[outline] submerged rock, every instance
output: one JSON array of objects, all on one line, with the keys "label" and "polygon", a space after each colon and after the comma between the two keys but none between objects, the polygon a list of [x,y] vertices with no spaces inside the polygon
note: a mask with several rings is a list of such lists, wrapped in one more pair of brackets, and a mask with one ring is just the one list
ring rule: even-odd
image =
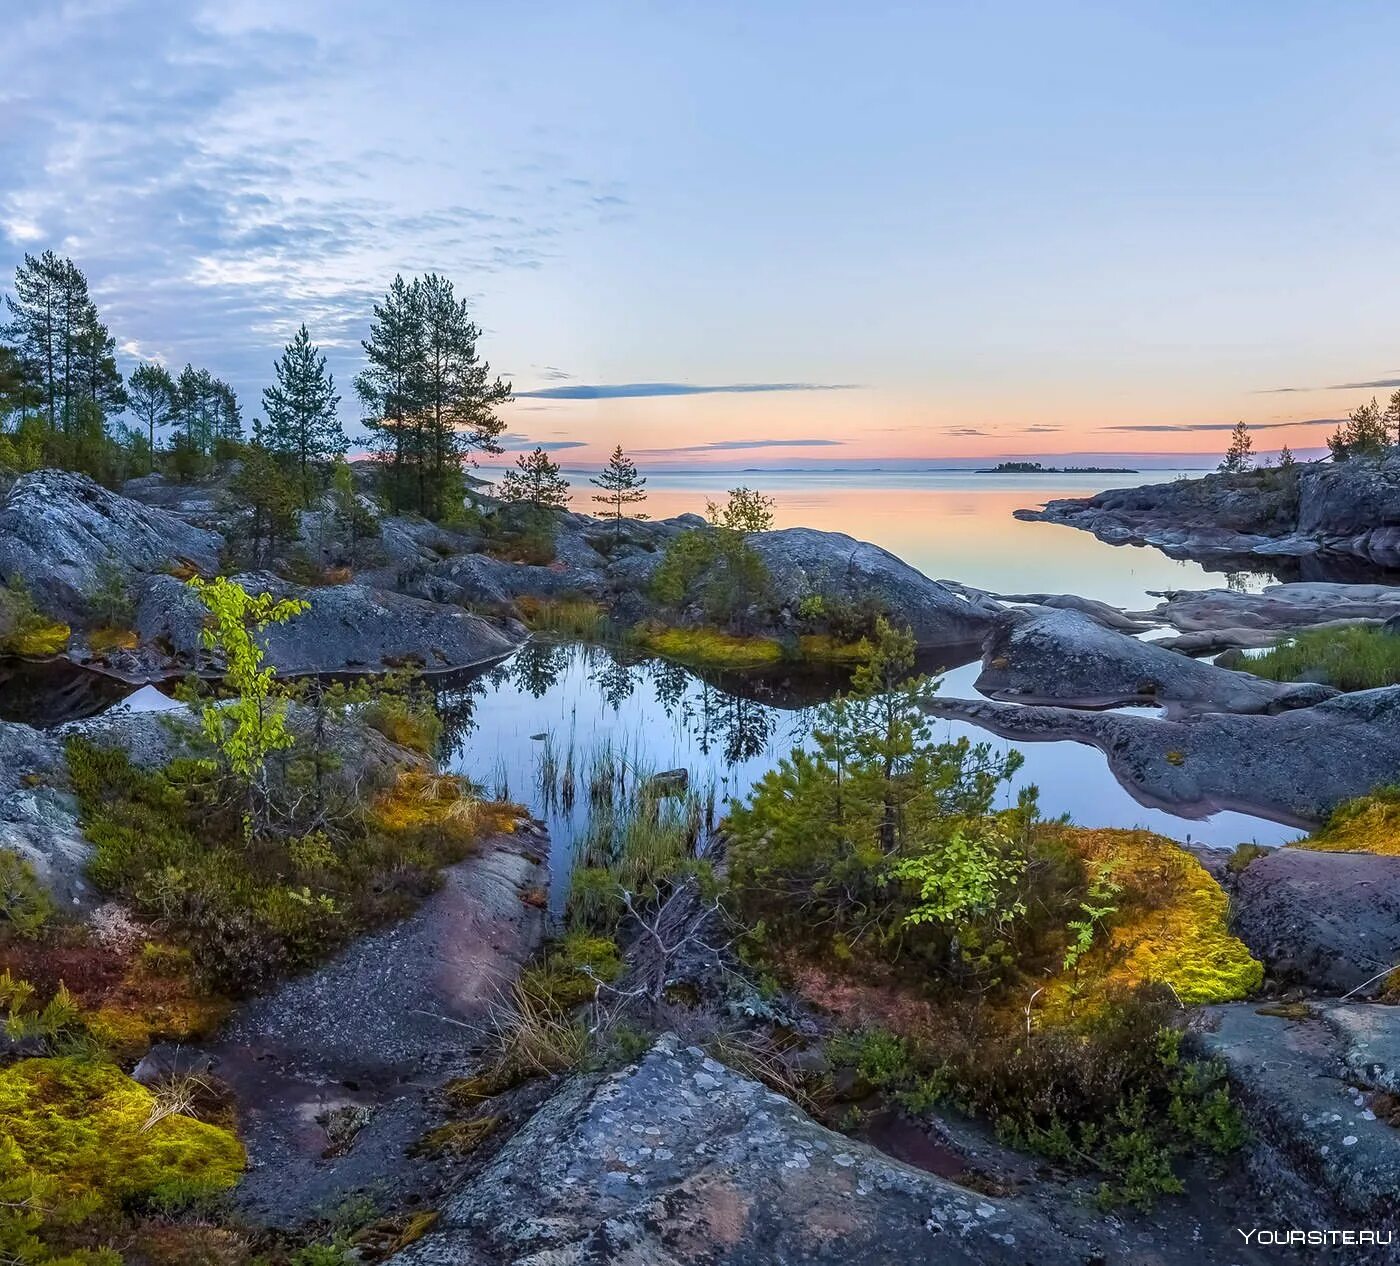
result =
[{"label": "submerged rock", "polygon": [[1265,963],[1270,979],[1283,986],[1298,985],[1327,992],[1346,993],[1371,982],[1370,993],[1381,993],[1380,975],[1400,963],[1400,857],[1361,853],[1325,852],[1298,847],[1281,849],[1251,862],[1232,885],[1232,930]]},{"label": "submerged rock", "polygon": [[963,719],[1014,741],[1075,740],[1102,749],[1118,781],[1143,804],[1167,808],[1180,816],[1203,817],[1222,809],[1238,810],[1304,826],[1322,822],[1338,804],[1394,782],[1400,769],[1400,686],[1340,695],[1313,706],[1271,715],[1205,714],[1187,719],[1158,719],[1057,707],[1029,706],[934,697],[925,706],[933,715]]},{"label": "submerged rock", "polygon": [[207,571],[217,568],[224,541],[218,534],[193,526],[175,514],[112,493],[85,476],[69,471],[42,470],[19,477],[0,506],[0,579],[9,585],[22,580],[41,609],[70,621],[89,615],[89,593],[98,582],[103,566],[115,567],[129,585],[164,569],[184,566]]},{"label": "submerged rock", "polygon": [[1219,668],[1106,627],[1090,616],[1073,610],[1012,610],[999,617],[984,647],[984,668],[975,685],[980,692],[995,697],[1102,707],[1138,702],[1187,705],[1199,709],[1244,713],[1273,712],[1315,704],[1338,693],[1321,685],[1276,683],[1246,673]]}]

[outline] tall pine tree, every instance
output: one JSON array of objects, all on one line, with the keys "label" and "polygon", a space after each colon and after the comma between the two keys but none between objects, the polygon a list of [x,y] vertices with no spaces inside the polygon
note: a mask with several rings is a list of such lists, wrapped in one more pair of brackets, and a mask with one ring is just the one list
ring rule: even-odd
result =
[{"label": "tall pine tree", "polygon": [[154,363],[143,363],[134,370],[129,378],[127,391],[130,409],[146,427],[153,468],[157,429],[169,425],[176,415],[176,385],[168,370],[164,366]]},{"label": "tall pine tree", "polygon": [[349,447],[337,413],[339,399],[324,356],[312,343],[304,323],[275,366],[276,383],[262,392],[267,421],[264,436],[267,447],[292,468],[304,502],[310,503],[322,472]]},{"label": "tall pine tree", "polygon": [[517,469],[506,473],[500,482],[499,493],[502,500],[529,505],[540,511],[566,508],[569,500],[569,482],[562,475],[559,467],[539,446],[530,455],[520,454],[517,459]]}]

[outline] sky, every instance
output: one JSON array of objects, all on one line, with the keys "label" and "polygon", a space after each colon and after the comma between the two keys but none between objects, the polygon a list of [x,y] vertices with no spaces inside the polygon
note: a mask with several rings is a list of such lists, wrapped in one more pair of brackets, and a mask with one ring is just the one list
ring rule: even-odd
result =
[{"label": "sky", "polygon": [[1169,465],[1218,455],[1237,418],[1256,427],[1256,449],[1313,452],[1347,410],[1400,384],[1400,310],[1386,286],[1400,262],[1400,114],[1393,84],[1400,8],[1389,3],[865,3],[608,3],[322,0],[13,0],[0,50],[0,285],[25,252],[54,248],[83,266],[128,370],[144,359],[204,365],[235,384],[251,418],[281,347],[304,320],[331,362],[352,432],[359,416],[351,387],[374,301],[398,272],[449,275],[482,327],[481,352],[516,388],[506,416],[510,452],[540,444],[574,467],[596,465],[619,442],[646,467],[910,467],[1013,457]]}]

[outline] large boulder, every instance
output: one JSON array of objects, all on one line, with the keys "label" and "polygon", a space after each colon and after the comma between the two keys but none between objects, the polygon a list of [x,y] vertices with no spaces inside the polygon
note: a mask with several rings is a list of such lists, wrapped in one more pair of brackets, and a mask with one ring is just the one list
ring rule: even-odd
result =
[{"label": "large boulder", "polygon": [[217,568],[224,540],[216,533],[194,526],[172,513],[125,498],[72,471],[42,470],[19,477],[0,506],[0,578],[7,586],[22,580],[41,609],[69,621],[84,619],[88,612],[88,597],[104,566],[115,567],[129,585],[162,570],[186,567],[209,572]]},{"label": "large boulder", "polygon": [[[974,1191],[891,1159],[868,1146],[823,1129],[785,1098],[666,1036],[638,1064],[609,1076],[578,1076],[566,1084],[445,1207],[436,1229],[391,1260],[394,1266],[482,1266],[494,1262],[545,1263],[749,1266],[772,1263],[937,1262],[944,1266],[1023,1266],[1027,1262],[1079,1263],[1140,1261],[1127,1252],[1105,1251],[1026,1204]],[[1075,1221],[1071,1201],[1064,1221]]]},{"label": "large boulder", "polygon": [[790,528],[755,534],[747,541],[767,567],[776,595],[795,606],[804,595],[817,594],[859,604],[875,600],[893,617],[909,625],[920,648],[966,645],[981,640],[1002,608],[986,594],[933,580],[882,548],[840,533],[803,528]]},{"label": "large boulder", "polygon": [[[235,577],[247,590],[306,600],[310,609],[282,624],[268,626],[261,634],[268,663],[284,674],[335,672],[375,672],[409,665],[436,672],[483,664],[507,655],[522,638],[461,609],[359,584],[307,588],[291,585],[267,573]],[[171,576],[153,576],[138,595],[134,624],[143,648],[133,653],[133,666],[148,664],[152,648],[163,658],[165,672],[179,668],[214,667],[200,642],[206,612],[189,588]],[[109,663],[120,672],[123,666],[119,653],[109,656]]]},{"label": "large boulder", "polygon": [[1106,707],[1132,703],[1166,703],[1198,709],[1246,713],[1273,712],[1317,703],[1338,693],[1323,685],[1276,683],[1246,673],[1219,668],[1110,629],[1087,614],[1075,610],[1046,608],[1038,610],[1011,609],[999,616],[984,646],[984,668],[975,685],[983,695],[1038,703],[1055,702],[1084,707]]},{"label": "large boulder", "polygon": [[1337,696],[1317,705],[1270,715],[1208,713],[1182,719],[1160,719],[1106,712],[935,697],[924,706],[935,715],[965,720],[1014,741],[1079,741],[1102,749],[1117,780],[1140,802],[1188,817],[1204,817],[1226,808],[1302,825],[1319,824],[1341,803],[1400,780],[1400,690],[1399,686]]},{"label": "large boulder", "polygon": [[1253,860],[1232,885],[1232,929],[1265,964],[1269,977],[1280,985],[1296,985],[1327,992],[1346,993],[1370,984],[1370,992],[1379,993],[1385,972],[1400,963],[1400,857],[1287,848]]},{"label": "large boulder", "polygon": [[1223,1060],[1252,1132],[1244,1162],[1262,1214],[1254,1225],[1315,1231],[1322,1227],[1371,1232],[1370,1242],[1355,1236],[1338,1250],[1337,1260],[1369,1266],[1387,1266],[1396,1260],[1389,1234],[1400,1238],[1400,1054],[1400,1008],[1352,1003],[1321,1002],[1313,1006],[1264,1006],[1242,1003],[1208,1008],[1195,1040],[1205,1053]]}]

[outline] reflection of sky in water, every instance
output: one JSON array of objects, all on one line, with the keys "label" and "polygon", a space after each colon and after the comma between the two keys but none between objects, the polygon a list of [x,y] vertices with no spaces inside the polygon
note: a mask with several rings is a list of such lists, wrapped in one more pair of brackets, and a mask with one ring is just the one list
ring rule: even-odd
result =
[{"label": "reflection of sky in water", "polygon": [[[807,735],[812,711],[784,709],[725,691],[677,666],[650,659],[627,665],[601,649],[531,644],[501,666],[467,684],[442,691],[441,698],[453,751],[447,764],[492,791],[502,790],[546,821],[552,840],[552,894],[556,909],[566,890],[572,844],[588,820],[587,794],[581,790],[571,809],[545,800],[536,782],[543,742],[536,736],[549,732],[561,763],[572,745],[580,784],[585,780],[590,751],[607,742],[647,772],[685,767],[702,796],[713,785],[717,806],[730,796],[744,797],[756,780]],[[1026,759],[1016,785],[1037,784],[1043,813],[1094,826],[1144,827],[1181,839],[1228,847],[1247,840],[1276,845],[1301,835],[1296,830],[1239,813],[1222,812],[1207,820],[1190,820],[1138,804],[1114,779],[1101,752],[1069,741],[1020,745]],[[965,736],[1003,750],[1012,745],[963,722],[936,720],[932,731],[939,739]],[[942,687],[946,693],[970,698],[976,664],[949,672]]]},{"label": "reflection of sky in water", "polygon": [[[1012,517],[1018,508],[1036,508],[1052,498],[1089,496],[1108,488],[1172,481],[1178,471],[1146,471],[1136,475],[1065,475],[1001,476],[956,472],[853,474],[776,472],[657,474],[650,477],[646,511],[657,518],[704,511],[706,499],[724,500],[725,489],[741,484],[761,489],[775,498],[778,527],[802,526],[841,532],[882,546],[927,575],[1002,593],[1037,592],[1074,593],[1133,609],[1156,605],[1150,590],[1224,587],[1225,577],[1195,563],[1173,560],[1154,548],[1106,545],[1085,531],[1053,524],[1023,522]],[[1259,588],[1272,578],[1261,575],[1245,577],[1250,588]]]}]

